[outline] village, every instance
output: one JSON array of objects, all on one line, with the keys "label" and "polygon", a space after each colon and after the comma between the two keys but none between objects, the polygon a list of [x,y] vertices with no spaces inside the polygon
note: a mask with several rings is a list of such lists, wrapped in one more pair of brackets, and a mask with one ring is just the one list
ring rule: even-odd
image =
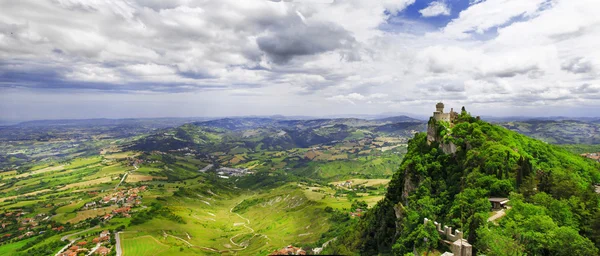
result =
[{"label": "village", "polygon": [[104,230],[98,234],[94,234],[78,239],[73,240],[54,256],[66,256],[89,255],[108,255],[116,243],[115,238],[111,239],[111,232],[108,230]]},{"label": "village", "polygon": [[235,168],[226,167],[222,167],[217,170],[217,174],[218,174],[220,178],[224,178],[226,179],[230,177],[242,176],[252,174],[255,172],[252,172],[247,169]]},{"label": "village", "polygon": [[127,217],[131,217],[130,212],[132,207],[136,207],[142,204],[142,197],[138,194],[147,190],[147,186],[141,186],[133,188],[125,189],[121,189],[118,191],[103,197],[99,200],[90,202],[85,204],[80,210],[88,210],[106,207],[109,206],[119,206],[119,208],[112,210],[112,212],[99,217],[101,221],[107,221],[111,219],[115,216]]},{"label": "village", "polygon": [[[0,242],[16,237],[18,240],[38,234],[42,234],[45,232],[43,223],[44,224],[49,221],[50,217],[44,213],[40,213],[32,217],[25,217],[31,215],[31,214],[22,210],[18,209],[10,212],[5,212],[0,220],[2,230],[12,231],[12,233],[7,233],[3,234],[0,238]],[[52,229],[55,231],[59,229],[61,230],[65,227],[53,227]]]},{"label": "village", "polygon": [[596,152],[594,153],[585,153],[581,154],[581,156],[586,157],[593,160],[597,162],[600,162],[600,152]]},{"label": "village", "polygon": [[[72,225],[71,223],[61,224],[52,219],[52,214],[42,213],[34,214],[22,209],[15,209],[0,215],[0,232],[3,233],[0,237],[0,243],[9,241],[20,240],[35,236],[41,236],[47,233],[53,234],[67,231],[81,224]],[[99,210],[103,208],[110,207],[116,208],[109,213],[97,216],[95,219],[100,222],[106,222],[115,217],[131,217],[130,212],[132,208],[142,205],[142,198],[141,193],[147,190],[147,185],[127,189],[123,188],[115,192],[109,194],[96,201],[86,203],[77,211]],[[63,254],[66,255],[77,255],[82,249],[82,244],[77,244],[70,248],[75,254]],[[91,191],[87,193],[90,197],[98,195],[99,191]],[[63,206],[65,204],[55,205],[48,204],[44,208],[50,208]],[[107,255],[101,253],[106,250],[100,247],[94,250],[102,255]],[[101,242],[106,240],[105,235],[98,238]],[[99,241],[90,241],[97,245]],[[65,253],[70,251],[66,249]]]}]

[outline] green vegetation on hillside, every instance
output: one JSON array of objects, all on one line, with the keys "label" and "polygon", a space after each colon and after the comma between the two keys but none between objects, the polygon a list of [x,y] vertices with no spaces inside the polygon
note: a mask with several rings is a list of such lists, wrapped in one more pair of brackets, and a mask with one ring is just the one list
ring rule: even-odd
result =
[{"label": "green vegetation on hillside", "polygon": [[[418,134],[410,141],[407,153],[398,172],[394,174],[385,198],[358,223],[327,250],[332,253],[373,255],[380,253],[391,253],[402,255],[415,249],[425,252],[433,249],[448,250],[441,243],[430,243],[435,237],[435,231],[423,224],[424,217],[465,232],[464,236],[474,247],[475,252],[490,255],[574,255],[568,252],[578,252],[577,255],[596,255],[600,244],[600,233],[597,227],[600,222],[599,197],[594,191],[593,185],[600,181],[600,165],[562,149],[471,117],[463,111],[453,127],[443,122],[436,124],[439,140],[428,145],[426,134]],[[510,197],[512,207],[506,216],[498,221],[498,226],[486,221],[491,207],[487,197]],[[440,144],[457,146],[456,152],[447,154],[441,151]],[[423,237],[429,237],[428,242],[424,242]],[[510,247],[514,253],[505,249]]]}]

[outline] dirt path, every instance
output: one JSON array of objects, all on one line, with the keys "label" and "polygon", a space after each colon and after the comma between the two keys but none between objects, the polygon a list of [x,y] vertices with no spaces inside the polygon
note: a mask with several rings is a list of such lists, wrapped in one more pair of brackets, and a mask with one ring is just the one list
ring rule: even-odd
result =
[{"label": "dirt path", "polygon": [[198,171],[203,173],[204,172],[205,172],[214,166],[213,164],[210,164],[206,166],[202,169]]},{"label": "dirt path", "polygon": [[[256,233],[254,229],[248,226],[249,223],[250,225],[250,221],[249,219],[244,217],[237,213],[234,213],[233,210],[236,206],[243,202],[245,200],[243,200],[231,208],[230,209],[230,213],[237,215],[240,218],[246,221],[248,223],[242,223],[242,225],[246,228],[250,230],[250,232],[246,233],[242,233],[235,235],[234,236],[230,238],[230,242],[235,245],[243,248],[237,249],[229,249],[235,251],[240,251],[246,249],[248,245],[243,246],[243,245],[234,242],[233,239],[241,235],[251,234],[255,234],[254,235],[251,239],[257,236],[263,236],[268,239],[270,240],[266,235],[258,234]],[[234,227],[235,225],[239,223],[234,223]]]},{"label": "dirt path", "polygon": [[242,201],[241,201],[230,209],[230,213],[235,214],[239,217],[247,221],[247,224],[250,224],[250,220],[242,216],[237,213],[234,213],[232,210],[238,205],[244,201],[243,199]]},{"label": "dirt path", "polygon": [[166,236],[169,236],[179,240],[182,241],[188,245],[188,247],[193,247],[194,245],[187,241],[183,239],[173,235],[167,234],[165,232]]},{"label": "dirt path", "polygon": [[[117,184],[114,190],[117,190],[118,188],[121,184],[126,178],[127,176],[130,172],[126,172],[119,183]],[[134,166],[136,170],[138,169],[137,166]]]},{"label": "dirt path", "polygon": [[506,215],[506,210],[511,209],[509,208],[507,209],[502,209],[498,211],[492,216],[487,219],[488,222],[493,222],[498,219]]}]

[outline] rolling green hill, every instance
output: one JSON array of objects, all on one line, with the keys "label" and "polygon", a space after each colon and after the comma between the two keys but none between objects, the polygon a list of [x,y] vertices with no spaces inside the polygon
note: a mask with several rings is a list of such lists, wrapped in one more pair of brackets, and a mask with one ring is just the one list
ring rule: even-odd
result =
[{"label": "rolling green hill", "polygon": [[[408,151],[399,169],[392,178],[385,199],[380,202],[356,225],[348,228],[348,232],[326,249],[328,253],[373,255],[378,254],[388,254],[403,255],[416,250],[420,252],[449,250],[440,240],[440,236],[432,226],[423,225],[424,217],[464,231],[464,236],[473,246],[474,254],[498,255],[597,255],[600,242],[600,218],[599,197],[594,191],[594,185],[600,181],[600,165],[558,147],[476,119],[463,112],[454,125],[432,119],[430,124],[436,128],[437,140],[429,144],[425,133],[417,134],[409,143]],[[493,222],[486,221],[492,211],[487,197],[508,197],[512,208],[507,210],[506,216]],[[451,144],[456,145],[456,152],[443,153]]]},{"label": "rolling green hill", "polygon": [[509,129],[552,144],[600,144],[600,123],[596,122],[588,122],[572,120],[561,120],[557,121],[551,120],[531,120],[527,121],[524,121],[501,123],[501,125]]}]

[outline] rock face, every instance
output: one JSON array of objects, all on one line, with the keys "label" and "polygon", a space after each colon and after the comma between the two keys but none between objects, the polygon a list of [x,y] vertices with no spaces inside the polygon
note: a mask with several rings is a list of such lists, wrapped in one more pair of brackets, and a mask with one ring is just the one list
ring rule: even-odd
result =
[{"label": "rock face", "polygon": [[455,154],[457,150],[457,146],[452,142],[443,142],[439,132],[437,128],[437,122],[433,119],[431,119],[428,124],[427,135],[427,141],[428,145],[431,145],[431,143],[435,142],[439,143],[439,148],[446,154]]},{"label": "rock face", "polygon": [[431,119],[430,118],[427,129],[427,139],[428,145],[432,145],[430,144],[435,141],[438,141],[442,138],[437,138],[439,137],[438,132],[435,126],[435,120]]},{"label": "rock face", "polygon": [[455,154],[457,150],[457,146],[452,142],[447,142],[449,143],[442,143],[441,142],[440,147],[445,154]]}]

